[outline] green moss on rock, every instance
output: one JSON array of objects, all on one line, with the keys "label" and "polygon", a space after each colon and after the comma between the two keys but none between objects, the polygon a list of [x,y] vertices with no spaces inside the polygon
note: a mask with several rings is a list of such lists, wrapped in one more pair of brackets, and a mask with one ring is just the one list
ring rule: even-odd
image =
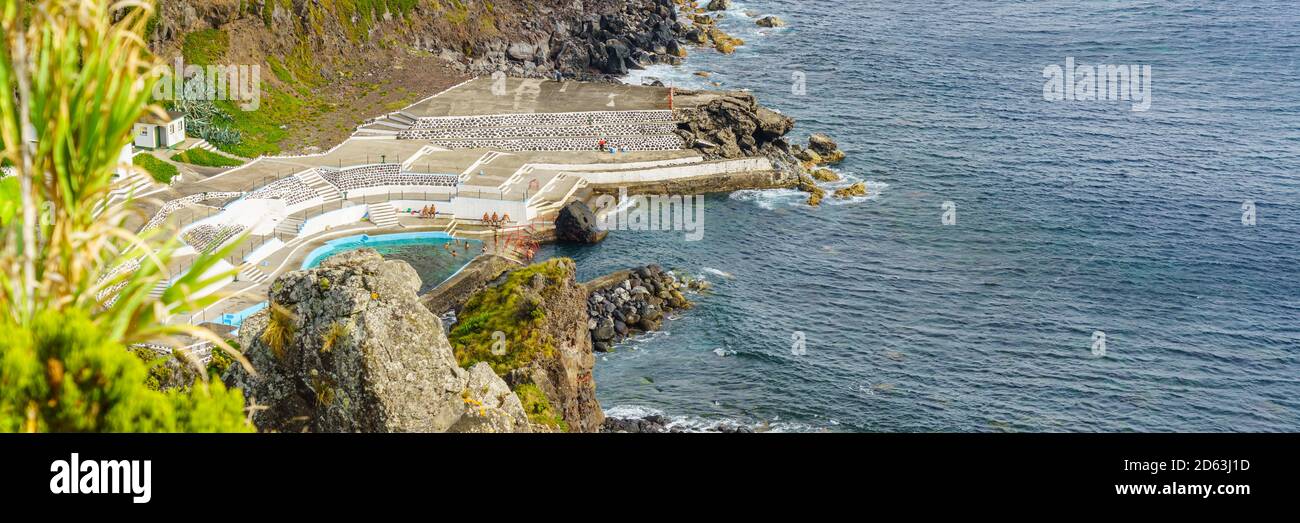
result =
[{"label": "green moss on rock", "polygon": [[542,330],[545,314],[541,306],[544,299],[567,279],[572,277],[573,261],[561,258],[538,263],[512,272],[503,283],[483,290],[470,298],[460,313],[461,320],[448,335],[459,365],[465,367],[481,361],[489,364],[498,375],[504,375],[513,370],[525,367],[538,356],[553,357],[555,349],[553,342]]},{"label": "green moss on rock", "polygon": [[544,393],[535,384],[527,383],[515,387],[513,391],[520,400],[522,404],[530,422],[534,424],[558,429],[567,432],[569,427],[558,411],[554,409]]}]

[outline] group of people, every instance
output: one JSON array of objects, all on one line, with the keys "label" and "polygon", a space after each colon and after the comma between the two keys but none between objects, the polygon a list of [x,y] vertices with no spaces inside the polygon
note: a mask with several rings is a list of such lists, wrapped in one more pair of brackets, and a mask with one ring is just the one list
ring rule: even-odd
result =
[{"label": "group of people", "polygon": [[[454,257],[458,257],[455,247],[458,246],[462,247],[462,252],[468,252],[470,248],[470,242],[467,240],[463,240],[463,244],[454,240],[443,244],[443,248]],[[486,252],[486,245],[484,245],[482,252]]]},{"label": "group of people", "polygon": [[436,218],[436,205],[430,204],[422,208],[418,213],[420,218]]},{"label": "group of people", "polygon": [[499,216],[495,211],[489,215],[486,211],[482,217],[483,222],[491,224],[500,224],[504,225],[510,221],[508,213]]},{"label": "group of people", "polygon": [[619,154],[619,148],[615,147],[610,147],[610,142],[606,141],[607,140],[601,137],[601,142],[598,142],[594,150],[601,151],[610,151],[610,155],[615,155]]}]

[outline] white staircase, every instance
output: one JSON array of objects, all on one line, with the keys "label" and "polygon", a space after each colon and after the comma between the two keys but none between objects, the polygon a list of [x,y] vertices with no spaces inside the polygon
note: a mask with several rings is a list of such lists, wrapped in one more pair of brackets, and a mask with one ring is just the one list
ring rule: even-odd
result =
[{"label": "white staircase", "polygon": [[341,200],[342,196],[337,187],[325,180],[314,168],[295,175],[298,179],[310,188],[327,203],[331,203]]},{"label": "white staircase", "polygon": [[394,227],[399,225],[399,219],[392,205],[386,202],[369,204],[369,219],[378,226],[383,227]]},{"label": "white staircase", "polygon": [[200,139],[188,148],[192,149],[196,148],[206,150],[212,152],[217,152],[217,148],[205,140]]},{"label": "white staircase", "polygon": [[125,200],[127,196],[133,194],[137,195],[143,193],[155,183],[153,179],[146,173],[141,170],[135,170],[115,182],[109,194],[109,205],[119,201]]},{"label": "white staircase", "polygon": [[242,281],[250,281],[256,283],[265,283],[270,277],[262,271],[256,266],[250,263],[245,262],[238,266],[238,279]]},{"label": "white staircase", "polygon": [[303,219],[290,216],[286,218],[276,225],[273,234],[287,236],[291,238],[297,236],[304,221]]}]

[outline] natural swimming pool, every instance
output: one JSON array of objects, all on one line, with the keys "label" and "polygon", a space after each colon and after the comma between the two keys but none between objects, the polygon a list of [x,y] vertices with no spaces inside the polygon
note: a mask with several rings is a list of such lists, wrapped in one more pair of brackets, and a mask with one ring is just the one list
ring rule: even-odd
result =
[{"label": "natural swimming pool", "polygon": [[481,252],[482,241],[458,239],[441,232],[415,232],[372,236],[363,234],[330,240],[310,253],[303,262],[301,269],[311,269],[329,257],[340,253],[362,248],[373,248],[387,259],[405,261],[415,269],[422,281],[420,293],[428,292],[455,274],[475,256]]}]

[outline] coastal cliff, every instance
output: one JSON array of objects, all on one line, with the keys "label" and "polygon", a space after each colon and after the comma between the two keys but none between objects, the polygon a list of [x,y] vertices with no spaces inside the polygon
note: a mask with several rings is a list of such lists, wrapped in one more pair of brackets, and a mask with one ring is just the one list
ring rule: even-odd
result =
[{"label": "coastal cliff", "polygon": [[291,272],[278,277],[272,285],[269,308],[247,319],[240,328],[240,341],[256,375],[234,364],[223,378],[229,386],[242,388],[252,409],[252,421],[261,431],[364,432],[528,432],[532,430],[520,399],[486,362],[461,368],[437,318],[420,304],[416,295],[421,279],[406,262],[386,261],[372,249],[362,249],[327,258],[317,269]]},{"label": "coastal cliff", "polygon": [[592,342],[588,331],[587,290],[575,280],[576,267],[571,259],[557,258],[534,264],[511,272],[500,282],[475,293],[463,307],[448,335],[460,365],[490,365],[524,401],[525,411],[533,423],[570,432],[597,432],[603,426],[604,415],[596,399],[592,373],[595,362]]},{"label": "coastal cliff", "polygon": [[[550,76],[555,70],[577,79],[600,79],[625,74],[629,68],[654,63],[678,63],[685,52],[678,40],[687,27],[677,21],[676,4],[671,0],[500,0],[493,2],[463,2],[452,0],[375,0],[352,2],[323,2],[316,0],[171,0],[159,3],[160,12],[151,29],[152,47],[164,55],[175,54],[185,43],[186,35],[197,31],[221,30],[243,44],[238,52],[251,56],[287,57],[307,51],[323,64],[359,57],[363,61],[383,58],[367,53],[396,47],[435,55],[463,74],[489,74],[500,71],[512,76]],[[331,76],[346,73],[327,66],[321,70]]]}]

